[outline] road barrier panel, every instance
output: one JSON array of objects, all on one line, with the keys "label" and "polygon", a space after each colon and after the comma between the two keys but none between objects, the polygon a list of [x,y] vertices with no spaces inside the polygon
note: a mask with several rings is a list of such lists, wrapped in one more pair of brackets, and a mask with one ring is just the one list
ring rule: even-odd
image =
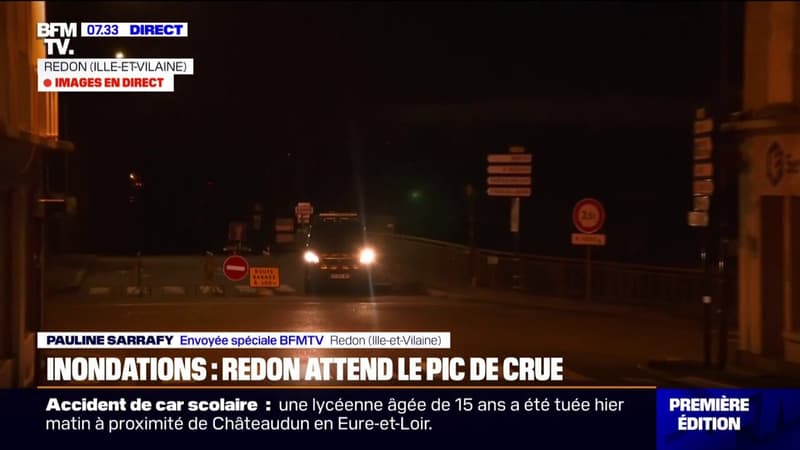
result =
[{"label": "road barrier panel", "polygon": [[275,288],[275,292],[279,294],[289,295],[292,294],[296,293],[296,290],[291,286],[285,284],[283,284],[278,287],[279,288]]},{"label": "road barrier panel", "polygon": [[112,291],[113,290],[109,287],[90,287],[88,291],[89,295],[111,295]]},{"label": "road barrier panel", "polygon": [[235,285],[235,289],[239,294],[244,295],[253,296],[258,294],[257,288],[253,288],[247,285]]},{"label": "road barrier panel", "polygon": [[216,285],[207,284],[198,286],[197,292],[201,295],[212,296],[223,296],[225,292],[222,286]]},{"label": "road barrier panel", "polygon": [[165,286],[161,288],[164,295],[174,295],[181,296],[186,295],[186,289],[182,286]]},{"label": "road barrier panel", "polygon": [[126,296],[136,296],[141,297],[146,296],[150,296],[152,292],[151,288],[148,286],[144,286],[138,285],[140,286],[128,286],[126,289]]}]

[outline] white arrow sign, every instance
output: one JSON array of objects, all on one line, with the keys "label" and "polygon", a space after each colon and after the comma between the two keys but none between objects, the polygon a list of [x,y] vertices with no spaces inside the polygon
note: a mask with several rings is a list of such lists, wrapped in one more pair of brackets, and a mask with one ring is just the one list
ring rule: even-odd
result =
[{"label": "white arrow sign", "polygon": [[704,180],[698,180],[693,182],[693,195],[709,195],[713,194],[714,188],[713,181],[709,179]]},{"label": "white arrow sign", "polygon": [[531,166],[527,165],[488,165],[488,174],[531,174],[532,170]]},{"label": "white arrow sign", "polygon": [[701,134],[710,133],[713,129],[713,123],[712,119],[704,119],[695,121],[694,128],[694,134]]},{"label": "white arrow sign", "polygon": [[489,163],[526,163],[530,164],[532,161],[532,154],[489,154],[487,159]]},{"label": "white arrow sign", "polygon": [[706,136],[707,137],[700,137],[694,139],[694,158],[699,160],[704,159],[710,159],[712,155],[713,145],[711,138]]},{"label": "white arrow sign", "polygon": [[517,197],[531,197],[531,189],[527,187],[489,187],[486,193],[490,196]]},{"label": "white arrow sign", "polygon": [[522,176],[490,176],[487,180],[487,185],[494,185],[517,186],[527,186],[531,185],[532,177]]},{"label": "white arrow sign", "polygon": [[696,163],[694,166],[694,178],[705,178],[712,177],[714,172],[713,171],[713,163]]},{"label": "white arrow sign", "polygon": [[709,211],[710,207],[710,196],[694,196],[693,199],[693,211],[700,211],[705,212]]},{"label": "white arrow sign", "polygon": [[709,222],[709,216],[707,212],[701,211],[692,211],[688,213],[688,225],[695,227],[707,227]]}]

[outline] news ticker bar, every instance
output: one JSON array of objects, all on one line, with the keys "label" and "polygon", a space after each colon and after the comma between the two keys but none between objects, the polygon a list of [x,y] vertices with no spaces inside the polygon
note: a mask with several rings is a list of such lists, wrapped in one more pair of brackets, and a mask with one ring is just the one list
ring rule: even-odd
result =
[{"label": "news ticker bar", "polygon": [[308,348],[331,349],[449,349],[451,344],[450,332],[327,332],[311,333],[299,331],[295,332],[96,332],[37,332],[37,348],[42,349],[242,349],[277,349]]},{"label": "news ticker bar", "polygon": [[159,447],[225,444],[229,447],[262,441],[261,432],[268,432],[271,446],[294,445],[301,434],[305,447],[336,445],[339,440],[367,448],[384,448],[387,442],[433,448],[471,447],[489,437],[507,442],[530,442],[536,448],[586,449],[591,448],[679,450],[700,449],[716,450],[729,449],[771,450],[797,448],[800,444],[800,389],[677,389],[577,388],[415,389],[295,389],[229,390],[165,389],[98,390],[50,389],[0,391],[0,436],[25,436],[25,442],[35,448],[68,447],[75,442],[88,449],[94,444],[132,443],[139,448],[157,443]]}]

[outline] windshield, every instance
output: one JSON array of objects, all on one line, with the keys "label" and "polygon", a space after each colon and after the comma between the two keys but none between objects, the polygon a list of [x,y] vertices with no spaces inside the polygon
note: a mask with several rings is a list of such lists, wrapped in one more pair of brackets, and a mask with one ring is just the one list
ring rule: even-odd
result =
[{"label": "windshield", "polygon": [[319,250],[340,251],[347,251],[352,250],[360,245],[364,238],[364,231],[362,225],[357,221],[346,221],[342,222],[321,222],[314,225],[311,230],[311,246]]}]

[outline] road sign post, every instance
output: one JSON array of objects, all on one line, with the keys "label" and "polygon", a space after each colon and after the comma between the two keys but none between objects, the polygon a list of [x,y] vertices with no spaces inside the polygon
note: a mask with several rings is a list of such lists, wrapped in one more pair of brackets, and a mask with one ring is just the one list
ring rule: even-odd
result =
[{"label": "road sign post", "polygon": [[522,289],[522,278],[521,261],[519,257],[520,247],[520,212],[521,206],[520,198],[532,196],[531,184],[532,180],[532,155],[522,146],[515,145],[510,147],[508,153],[502,154],[489,154],[487,158],[488,166],[487,195],[497,197],[510,197],[510,229],[513,239],[514,259],[516,267],[516,273],[512,276],[514,285],[511,287],[518,289]]},{"label": "road sign post", "polygon": [[214,253],[207,251],[205,253],[205,261],[203,265],[203,278],[202,282],[198,287],[198,294],[205,295],[224,295],[224,291],[223,287],[215,282],[215,275],[216,265]]},{"label": "road sign post", "polygon": [[465,193],[467,198],[469,211],[468,224],[468,237],[470,250],[469,259],[469,275],[472,287],[477,287],[478,271],[478,256],[476,240],[476,231],[475,227],[476,217],[476,193],[473,185],[469,184],[465,186]]},{"label": "road sign post", "polygon": [[299,202],[296,206],[294,210],[297,222],[300,226],[300,228],[303,232],[303,234],[307,234],[311,219],[314,209],[310,202]]},{"label": "road sign post", "polygon": [[513,235],[514,260],[517,267],[517,273],[513,275],[513,288],[520,289],[522,288],[522,279],[521,261],[519,256],[520,248],[520,234],[519,230],[520,212],[520,197],[515,197],[511,199],[510,229]]},{"label": "road sign post", "polygon": [[312,205],[308,202],[299,202],[296,206],[294,210],[297,218],[298,223],[303,224],[307,224],[310,222],[310,218],[314,210]]},{"label": "road sign post", "polygon": [[585,284],[585,297],[587,301],[591,301],[592,295],[592,252],[591,250],[593,246],[602,246],[606,244],[606,235],[596,233],[602,229],[605,222],[606,214],[603,205],[598,201],[592,198],[584,198],[576,203],[572,215],[574,225],[579,232],[572,235],[572,245],[585,245],[585,271],[586,275]]},{"label": "road sign post", "polygon": [[586,246],[586,258],[585,265],[586,269],[585,292],[585,298],[587,302],[591,301],[592,295],[592,263],[591,246]]},{"label": "road sign post", "polygon": [[700,260],[704,275],[704,292],[701,298],[704,310],[703,331],[703,346],[704,364],[710,367],[712,356],[711,348],[712,344],[711,335],[712,323],[710,313],[712,306],[712,294],[714,286],[709,255],[710,245],[710,219],[711,199],[714,193],[714,167],[713,163],[714,145],[712,134],[714,127],[714,123],[705,108],[699,108],[695,111],[692,180],[692,209],[687,216],[689,226],[698,228],[701,234]]}]

